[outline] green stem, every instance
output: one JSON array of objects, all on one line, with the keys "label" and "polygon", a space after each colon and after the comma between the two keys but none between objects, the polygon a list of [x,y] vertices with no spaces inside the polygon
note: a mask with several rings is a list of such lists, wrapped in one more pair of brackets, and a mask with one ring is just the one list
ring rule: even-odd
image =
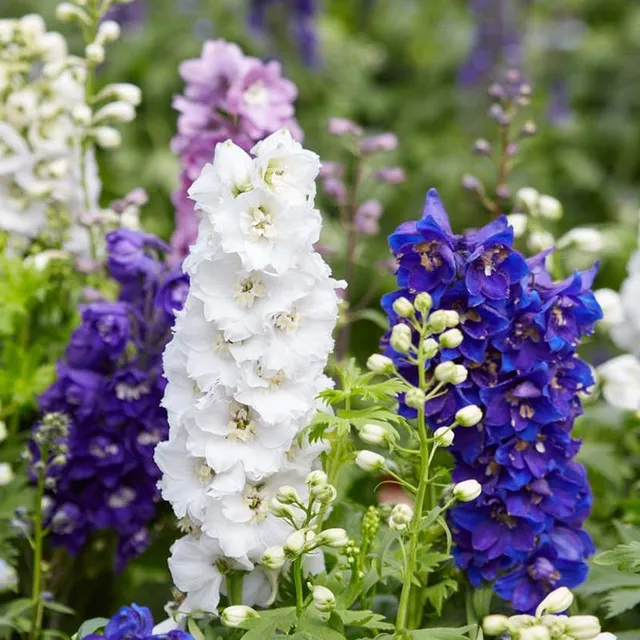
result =
[{"label": "green stem", "polygon": [[230,605],[238,605],[242,604],[243,584],[244,576],[243,572],[237,571],[233,571],[227,575],[226,581],[227,587],[227,593]]},{"label": "green stem", "polygon": [[292,564],[292,569],[294,578],[296,597],[296,611],[298,616],[302,615],[304,608],[303,581],[302,570],[302,557],[297,557]]},{"label": "green stem", "polygon": [[36,499],[34,511],[34,558],[32,588],[32,599],[35,607],[33,621],[30,636],[31,640],[36,640],[39,638],[42,625],[43,613],[42,588],[42,563],[44,532],[43,533],[42,501],[44,495],[45,481],[45,472],[41,471],[38,476]]},{"label": "green stem", "polygon": [[[396,632],[406,629],[411,599],[412,585],[416,568],[422,516],[429,482],[429,470],[430,460],[429,441],[426,430],[424,405],[418,411],[418,434],[420,442],[420,472],[419,483],[414,506],[414,511],[410,529],[410,544],[405,569],[403,584],[396,623]],[[424,368],[424,359],[422,351],[422,338],[421,336],[419,351],[419,387],[424,390],[427,385]]]}]

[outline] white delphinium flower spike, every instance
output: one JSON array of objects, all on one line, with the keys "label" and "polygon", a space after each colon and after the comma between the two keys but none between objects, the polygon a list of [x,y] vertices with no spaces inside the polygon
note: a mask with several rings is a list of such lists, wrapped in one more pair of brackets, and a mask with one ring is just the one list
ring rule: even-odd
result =
[{"label": "white delphinium flower spike", "polygon": [[332,334],[338,315],[337,287],[344,286],[332,279],[330,269],[312,247],[319,237],[321,219],[313,204],[319,157],[297,144],[287,130],[281,130],[254,147],[253,157],[229,141],[217,145],[213,163],[206,166],[189,191],[201,216],[198,238],[182,266],[190,278],[190,292],[184,308],[177,316],[173,339],[165,351],[164,366],[168,382],[163,402],[171,428],[169,441],[158,445],[155,458],[164,474],[159,486],[190,536],[175,543],[169,565],[177,587],[187,594],[181,609],[215,612],[228,571],[246,571],[243,596],[246,606],[268,600],[272,593],[273,568],[258,566],[266,550],[284,546],[293,529],[294,512],[275,498],[282,487],[306,503],[310,488],[304,481],[317,464],[324,443],[300,443],[298,437],[319,407],[317,394],[332,384],[322,372],[333,346]]}]

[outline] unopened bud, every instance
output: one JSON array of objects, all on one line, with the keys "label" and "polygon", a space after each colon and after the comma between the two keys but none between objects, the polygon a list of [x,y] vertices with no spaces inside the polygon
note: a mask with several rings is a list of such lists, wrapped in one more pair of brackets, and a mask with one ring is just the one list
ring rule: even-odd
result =
[{"label": "unopened bud", "polygon": [[295,513],[289,505],[281,503],[277,498],[273,498],[269,504],[269,512],[276,517],[280,518],[291,519],[291,520],[295,519]]},{"label": "unopened bud", "polygon": [[431,295],[426,292],[421,292],[415,297],[414,301],[414,305],[417,311],[424,315],[429,313],[433,305],[433,301]]},{"label": "unopened bud", "polygon": [[520,631],[522,629],[536,625],[538,621],[535,617],[530,615],[524,614],[518,614],[520,615],[515,615],[508,618],[509,631],[512,632]]},{"label": "unopened bud", "polygon": [[405,404],[410,407],[416,409],[422,409],[426,401],[426,396],[424,391],[418,388],[410,388],[405,394]]},{"label": "unopened bud", "polygon": [[462,179],[462,188],[467,191],[474,193],[483,193],[484,190],[482,184],[478,178],[469,174],[465,174]]},{"label": "unopened bud", "polygon": [[306,476],[305,482],[309,487],[311,492],[318,489],[323,489],[327,486],[328,482],[328,476],[324,471],[320,470],[315,470],[310,473]]},{"label": "unopened bud", "polygon": [[393,327],[390,339],[390,343],[394,350],[398,351],[400,353],[408,353],[412,344],[412,333],[410,327],[404,324],[398,324]]},{"label": "unopened bud", "polygon": [[0,465],[0,487],[6,486],[13,480],[14,476],[13,471],[9,463],[2,462]]},{"label": "unopened bud", "polygon": [[456,499],[461,502],[469,502],[474,500],[479,497],[482,492],[482,488],[479,482],[473,479],[460,482],[454,485],[453,490],[453,494]]},{"label": "unopened bud", "polygon": [[7,429],[6,424],[4,421],[0,420],[0,442],[4,441],[7,437]]},{"label": "unopened bud", "polygon": [[98,30],[97,39],[99,43],[110,42],[114,42],[120,37],[121,31],[120,25],[116,21],[110,20],[106,20],[101,23]]},{"label": "unopened bud", "polygon": [[515,197],[516,203],[533,215],[537,215],[540,196],[539,192],[535,189],[530,187],[525,187],[518,190]]},{"label": "unopened bud", "polygon": [[317,586],[313,587],[312,594],[314,607],[321,612],[329,612],[336,608],[336,598],[332,591],[323,586]]},{"label": "unopened bud", "polygon": [[77,6],[69,2],[61,2],[56,8],[56,18],[61,21],[69,21],[76,18],[82,23],[86,25],[90,24],[90,20],[88,14]]},{"label": "unopened bud", "polygon": [[414,513],[412,508],[406,504],[398,504],[393,507],[388,522],[390,528],[395,531],[404,531],[412,520]]},{"label": "unopened bud", "polygon": [[441,334],[439,341],[442,346],[446,348],[457,348],[463,341],[463,335],[460,330],[453,328],[455,329],[450,329]]},{"label": "unopened bud", "polygon": [[549,630],[546,626],[542,625],[536,625],[534,626],[525,628],[520,631],[519,640],[551,640],[551,635]]},{"label": "unopened bud", "polygon": [[283,486],[278,489],[276,493],[276,500],[284,505],[299,504],[303,501],[302,500],[298,492],[294,487],[290,486]]},{"label": "unopened bud", "polygon": [[276,545],[266,549],[261,558],[261,564],[272,570],[279,570],[285,564],[285,554],[283,546]]},{"label": "unopened bud", "polygon": [[488,615],[484,619],[482,625],[484,631],[487,635],[494,636],[500,635],[508,630],[508,619],[505,615]]},{"label": "unopened bud", "polygon": [[367,368],[371,371],[377,373],[390,373],[393,369],[393,361],[389,358],[383,355],[379,354],[372,354],[367,361]]},{"label": "unopened bud", "polygon": [[568,232],[557,241],[557,248],[562,249],[572,245],[582,251],[594,253],[601,251],[603,244],[603,237],[600,231],[596,229],[588,227],[576,227]]},{"label": "unopened bud", "polygon": [[93,122],[96,124],[100,124],[106,122],[111,122],[124,123],[134,121],[136,114],[135,108],[129,102],[117,101],[105,105],[96,112],[93,117]]},{"label": "unopened bud", "polygon": [[423,354],[426,359],[430,359],[434,357],[440,350],[440,346],[439,342],[432,338],[426,338],[423,342],[422,346],[422,350]]},{"label": "unopened bud", "polygon": [[450,361],[439,364],[435,369],[434,376],[438,381],[455,385],[460,384],[466,380],[468,375],[467,369],[462,365],[456,364]]},{"label": "unopened bud", "polygon": [[473,148],[473,153],[476,155],[490,155],[492,151],[491,144],[485,139],[480,138],[475,141]]},{"label": "unopened bud", "polygon": [[555,613],[560,613],[567,610],[571,605],[573,603],[574,597],[570,590],[566,587],[560,587],[550,593],[541,601],[536,610],[536,617],[540,617],[546,613],[554,614]]},{"label": "unopened bud", "polygon": [[530,234],[527,241],[528,247],[535,252],[543,251],[554,246],[555,242],[554,236],[550,232],[542,230],[544,231],[535,231]]},{"label": "unopened bud", "polygon": [[120,134],[115,128],[104,126],[91,129],[89,133],[92,135],[97,145],[103,148],[115,148],[121,145],[122,139]]},{"label": "unopened bud", "polygon": [[221,615],[221,621],[224,626],[234,628],[238,627],[244,622],[249,619],[259,617],[259,614],[253,609],[245,605],[234,605],[225,608]]},{"label": "unopened bud", "polygon": [[596,616],[581,615],[579,616],[573,616],[569,617],[566,623],[566,634],[573,638],[575,640],[593,640],[601,631],[600,622]]},{"label": "unopened bud", "polygon": [[87,126],[91,123],[92,117],[92,112],[90,108],[85,104],[80,103],[73,106],[71,113],[72,117],[74,121],[81,125]]},{"label": "unopened bud", "polygon": [[539,198],[538,205],[540,216],[552,220],[559,220],[563,214],[563,209],[561,203],[554,197],[547,195],[541,195]]},{"label": "unopened bud", "polygon": [[447,316],[445,310],[436,310],[429,316],[427,324],[427,328],[431,333],[438,334],[443,332],[447,327]]},{"label": "unopened bud", "polygon": [[287,538],[283,547],[286,558],[295,559],[305,551],[308,551],[317,546],[316,542],[317,538],[314,532],[309,529],[302,529],[292,532]]},{"label": "unopened bud", "polygon": [[312,495],[322,504],[330,504],[337,499],[337,492],[336,488],[332,485],[326,485],[322,490],[318,491],[312,491]]},{"label": "unopened bud", "polygon": [[357,466],[364,471],[368,472],[372,472],[380,470],[385,467],[385,458],[381,455],[369,450],[362,450],[357,453],[355,460]]},{"label": "unopened bud", "polygon": [[526,215],[522,213],[513,213],[507,216],[508,222],[513,229],[515,239],[523,236],[526,231],[528,224],[528,219]]},{"label": "unopened bud", "polygon": [[457,411],[455,415],[455,423],[463,427],[471,427],[477,425],[481,420],[483,416],[482,411],[477,405],[468,405]]},{"label": "unopened bud", "polygon": [[444,426],[438,428],[434,433],[435,442],[442,447],[449,447],[453,443],[454,439],[454,431],[450,427]]},{"label": "unopened bud", "polygon": [[96,42],[86,45],[85,52],[85,56],[89,62],[95,65],[103,63],[105,59],[105,51],[103,46]]},{"label": "unopened bud", "polygon": [[409,300],[405,297],[401,297],[396,299],[393,303],[393,310],[401,317],[408,318],[413,316],[415,310],[413,306]]},{"label": "unopened bud", "polygon": [[318,545],[324,545],[333,548],[341,548],[345,546],[349,543],[349,538],[346,531],[341,528],[331,528],[323,531],[316,538]]},{"label": "unopened bud", "polygon": [[385,442],[388,438],[388,430],[382,425],[371,423],[367,423],[359,430],[358,434],[361,440],[370,445],[379,445]]}]

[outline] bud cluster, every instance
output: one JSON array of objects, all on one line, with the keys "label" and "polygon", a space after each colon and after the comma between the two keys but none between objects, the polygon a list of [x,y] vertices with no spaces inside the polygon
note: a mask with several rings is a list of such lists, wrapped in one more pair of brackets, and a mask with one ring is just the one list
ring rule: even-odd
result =
[{"label": "bud cluster", "polygon": [[572,605],[574,598],[570,590],[565,587],[560,587],[547,595],[538,606],[534,615],[516,615],[509,617],[502,615],[488,615],[483,622],[483,630],[485,634],[513,640],[616,640],[614,635],[601,632],[601,626],[597,617],[588,615],[569,616],[565,615],[557,615],[567,610]]}]

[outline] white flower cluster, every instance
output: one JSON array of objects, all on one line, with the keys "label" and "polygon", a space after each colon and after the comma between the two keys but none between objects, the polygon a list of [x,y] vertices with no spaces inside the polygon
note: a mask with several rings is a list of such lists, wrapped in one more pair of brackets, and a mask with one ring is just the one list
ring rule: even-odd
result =
[{"label": "white flower cluster", "polygon": [[[608,330],[613,341],[620,349],[629,352],[609,360],[599,367],[597,371],[605,400],[614,407],[624,411],[640,411],[640,314],[638,314],[638,300],[640,300],[640,248],[632,256],[627,266],[628,275],[622,284],[619,293],[611,289],[602,289],[595,291],[595,295],[603,310],[602,326]],[[640,247],[640,236],[637,243]]]},{"label": "white flower cluster", "polygon": [[[57,32],[48,32],[42,17],[34,14],[18,19],[0,20],[0,228],[16,237],[33,238],[45,232],[49,233],[48,241],[56,243],[66,238],[66,248],[77,253],[86,252],[88,245],[88,233],[78,222],[82,215],[96,209],[100,190],[97,165],[91,147],[94,142],[100,146],[115,146],[119,141],[119,133],[109,125],[135,118],[135,106],[140,102],[140,89],[129,84],[111,85],[95,96],[86,96],[87,78],[93,68],[91,59],[69,55],[65,38]],[[116,23],[106,21],[101,24],[96,39],[100,43],[116,39],[120,30]]]},{"label": "white flower cluster", "polygon": [[160,489],[189,534],[174,544],[169,564],[176,587],[188,595],[179,610],[215,612],[226,573],[231,570],[253,571],[245,577],[243,601],[248,605],[269,598],[265,567],[252,570],[267,548],[284,543],[292,528],[268,509],[280,486],[294,487],[303,498],[309,493],[305,481],[322,447],[297,444],[297,437],[317,410],[316,394],[332,384],[322,373],[333,346],[332,333],[337,319],[338,303],[336,288],[342,285],[331,278],[329,268],[312,246],[318,239],[322,219],[314,207],[315,179],[320,167],[317,155],[302,148],[284,128],[255,146],[252,157],[230,141],[217,145],[213,163],[206,166],[189,192],[201,214],[198,238],[183,266],[190,279],[190,290],[184,310],[178,314],[174,336],[165,353],[164,366],[168,383],[164,400],[171,428],[169,440],[158,445],[155,459],[164,474]]}]

